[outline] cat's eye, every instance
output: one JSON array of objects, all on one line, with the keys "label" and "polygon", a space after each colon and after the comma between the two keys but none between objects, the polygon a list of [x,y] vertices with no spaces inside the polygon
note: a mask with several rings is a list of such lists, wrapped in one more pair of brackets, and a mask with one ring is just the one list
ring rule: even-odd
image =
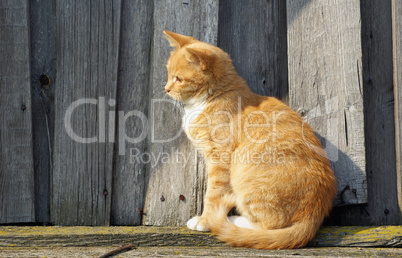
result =
[{"label": "cat's eye", "polygon": [[175,82],[180,82],[178,83],[182,82],[182,79],[177,76],[175,78]]}]

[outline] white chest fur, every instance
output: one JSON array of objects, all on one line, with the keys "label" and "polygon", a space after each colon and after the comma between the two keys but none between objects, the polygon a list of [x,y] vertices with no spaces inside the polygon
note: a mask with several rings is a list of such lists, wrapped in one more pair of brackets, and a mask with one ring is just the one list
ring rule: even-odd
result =
[{"label": "white chest fur", "polygon": [[189,135],[189,130],[194,120],[195,119],[202,113],[206,106],[206,97],[196,99],[192,99],[186,103],[185,102],[184,109],[184,114],[182,120],[182,126],[187,135]]}]

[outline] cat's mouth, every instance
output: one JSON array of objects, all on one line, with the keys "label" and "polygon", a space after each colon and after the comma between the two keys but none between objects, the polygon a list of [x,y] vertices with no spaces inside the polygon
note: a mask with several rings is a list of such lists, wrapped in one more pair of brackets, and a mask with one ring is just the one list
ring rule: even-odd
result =
[{"label": "cat's mouth", "polygon": [[172,91],[173,90],[166,90],[167,95],[176,100],[182,101],[182,98],[180,93]]}]

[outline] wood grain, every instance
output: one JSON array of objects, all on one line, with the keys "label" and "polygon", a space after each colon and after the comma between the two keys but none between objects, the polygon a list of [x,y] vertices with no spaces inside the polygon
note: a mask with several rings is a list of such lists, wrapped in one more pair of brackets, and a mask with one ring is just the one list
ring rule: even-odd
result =
[{"label": "wood grain", "polygon": [[[196,214],[200,214],[203,196],[205,177],[204,169],[198,155],[182,131],[181,124],[182,113],[179,108],[175,106],[174,102],[164,97],[164,87],[167,77],[165,65],[171,49],[167,41],[164,37],[162,31],[164,29],[195,37],[202,41],[215,45],[217,41],[218,17],[218,1],[203,0],[196,3],[192,1],[165,1],[155,0],[154,5],[154,24],[151,85],[152,89],[149,118],[151,135],[147,154],[144,161],[151,159],[147,164],[148,168],[146,179],[147,184],[144,212],[144,225],[184,225],[186,221]],[[184,199],[180,201],[180,195],[183,195]]]},{"label": "wood grain", "polygon": [[228,53],[231,57],[238,73],[245,79],[251,89],[258,94],[268,96],[274,96],[287,103],[288,101],[288,78],[286,30],[286,1],[277,0],[273,1],[259,0],[227,0],[225,1],[220,1],[219,10],[219,23],[218,46]]},{"label": "wood grain", "polygon": [[[194,247],[206,246],[211,247],[226,246],[226,244],[217,240],[211,233],[192,231],[185,228],[175,227],[2,227],[0,230],[0,248],[5,247],[44,247],[53,248],[55,247],[106,246],[130,244],[140,247],[163,246],[177,247],[181,246]],[[402,228],[399,226],[390,226],[388,227],[325,227],[321,228],[314,239],[309,243],[308,247],[402,247]]]},{"label": "wood grain", "polygon": [[[109,128],[113,128],[114,120],[110,121],[110,115],[115,113],[116,88],[117,80],[121,2],[117,0],[103,1],[56,1],[57,31],[57,75],[55,95],[55,129],[54,160],[51,195],[51,222],[58,225],[109,225],[112,189],[113,142],[109,136]],[[67,111],[74,106],[73,102],[79,105],[71,110],[71,124],[68,120]],[[75,101],[92,101],[92,103],[81,104]],[[71,133],[73,132],[78,136],[86,139],[79,139]]]},{"label": "wood grain", "polygon": [[322,0],[303,0],[301,1],[287,1],[288,29],[288,58],[290,106],[303,115],[305,119],[321,137],[325,149],[337,178],[338,197],[335,201],[335,205],[367,203],[367,189],[363,105],[362,62],[362,54],[360,32],[360,2],[351,0],[345,0],[337,2]]},{"label": "wood grain", "polygon": [[400,222],[401,214],[398,205],[396,168],[395,141],[394,101],[393,80],[392,43],[392,14],[391,1],[380,1],[370,0],[361,2],[362,20],[363,72],[364,97],[366,136],[367,170],[368,180],[368,193],[369,197],[367,210],[370,215],[367,224],[384,225],[395,225]]},{"label": "wood grain", "polygon": [[[397,187],[398,195],[399,213],[402,211],[402,143],[402,126],[401,122],[402,116],[402,0],[392,0],[392,13],[393,47],[393,82],[395,98],[395,117],[396,139],[396,157]],[[402,224],[402,217],[400,213],[399,216],[399,224]]]},{"label": "wood grain", "polygon": [[[257,93],[279,97],[301,113],[317,132],[323,141],[338,179],[335,220],[340,225],[401,224],[402,195],[401,140],[401,27],[401,0],[359,1],[300,0],[296,1],[241,0],[164,1],[160,0],[52,1],[3,0],[0,4],[0,223],[51,222],[61,225],[159,225],[183,225],[191,216],[201,213],[206,180],[203,158],[195,151],[181,130],[181,111],[165,95],[163,88],[166,81],[165,65],[170,49],[162,33],[163,29],[190,35],[223,48],[231,55],[237,70]],[[90,99],[96,102],[77,106],[72,115],[72,130],[66,129],[64,120],[68,106],[80,99]],[[97,137],[97,143],[77,143],[69,135],[72,131],[82,137]],[[45,73],[52,83],[44,89],[38,78]],[[136,138],[143,133],[147,137],[134,144],[122,136]],[[130,111],[137,111],[146,117],[146,124],[137,116]]]},{"label": "wood grain", "polygon": [[145,0],[133,1],[124,0],[122,3],[122,20],[120,42],[119,64],[117,96],[117,106],[119,123],[116,140],[116,147],[114,155],[113,189],[111,223],[113,225],[140,225],[142,217],[137,208],[143,208],[144,203],[146,186],[145,182],[146,166],[142,161],[135,156],[140,156],[146,152],[147,142],[146,138],[136,143],[132,143],[125,139],[125,135],[131,139],[139,138],[143,133],[148,135],[148,126],[146,121],[141,121],[139,117],[133,114],[130,118],[130,112],[141,112],[144,116],[148,117],[151,66],[150,65],[152,32],[153,6],[152,1]]},{"label": "wood grain", "polygon": [[[187,257],[218,257],[216,256],[230,257],[322,257],[398,257],[402,255],[402,250],[399,248],[369,248],[343,247],[333,248],[335,247],[319,248],[309,247],[296,250],[292,249],[272,250],[241,248],[234,248],[230,246],[222,246],[212,247],[208,246],[178,247],[171,246],[159,247],[141,247],[119,255],[118,257],[174,257],[178,256]],[[40,247],[33,248],[17,247],[5,247],[0,249],[3,256],[28,257],[34,256],[43,257],[80,257],[84,256],[93,257],[97,257],[115,248],[115,246],[89,246],[85,247],[56,247],[52,248]]]},{"label": "wood grain", "polygon": [[29,16],[29,11],[28,1],[20,0],[16,1],[1,1],[0,6],[0,125],[0,223],[35,222],[34,203],[34,189],[32,139],[32,120],[31,97],[30,68]]},{"label": "wood grain", "polygon": [[[35,187],[35,221],[43,223],[50,222],[50,178],[52,166],[54,131],[54,99],[56,72],[56,54],[57,50],[56,41],[56,2],[52,0],[45,0],[43,1],[29,1],[30,5],[31,66],[32,96],[32,119],[34,163]],[[46,86],[40,79],[45,74],[50,80],[50,85]]]}]

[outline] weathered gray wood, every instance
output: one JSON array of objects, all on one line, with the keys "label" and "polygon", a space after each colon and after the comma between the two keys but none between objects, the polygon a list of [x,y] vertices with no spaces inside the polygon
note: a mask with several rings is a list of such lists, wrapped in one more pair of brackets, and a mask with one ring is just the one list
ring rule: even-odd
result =
[{"label": "weathered gray wood", "polygon": [[[110,128],[114,128],[114,121],[109,121],[115,112],[120,22],[121,2],[117,0],[99,1],[57,1],[56,5],[57,27],[57,78],[55,86],[55,132],[54,155],[51,196],[51,219],[54,224],[61,225],[108,225],[110,220],[113,149],[113,137],[109,136]],[[92,103],[83,104],[75,101],[92,101]],[[71,111],[71,123],[69,123],[69,111]],[[73,102],[78,105],[74,110]],[[80,140],[78,137],[86,138]]]},{"label": "weathered gray wood", "polygon": [[29,11],[28,0],[8,0],[0,2],[0,223],[8,223],[31,222],[35,221],[34,204],[34,185],[31,118],[32,114],[31,103],[31,98],[29,36]]},{"label": "weathered gray wood", "polygon": [[362,23],[363,73],[365,119],[366,149],[367,165],[368,187],[368,195],[369,195],[367,211],[369,215],[367,224],[373,225],[383,225],[398,224],[400,221],[400,211],[398,207],[396,167],[395,142],[394,98],[393,89],[392,44],[392,9],[390,0],[382,1],[369,0],[367,1],[361,1],[362,19]]},{"label": "weathered gray wood", "polygon": [[[393,76],[395,100],[395,117],[396,139],[396,159],[398,198],[399,208],[399,212],[402,211],[402,143],[402,99],[402,0],[392,0],[392,12],[393,46]],[[400,213],[399,224],[402,224],[402,217]]]},{"label": "weathered gray wood", "polygon": [[273,1],[259,0],[224,0],[220,1],[219,14],[219,23],[218,46],[227,52],[231,57],[238,73],[246,80],[250,88],[256,93],[263,95],[275,96],[288,103],[288,87],[286,25],[286,1],[278,0]]},{"label": "weathered gray wood", "polygon": [[[43,1],[30,1],[30,25],[31,47],[32,109],[33,142],[35,185],[35,221],[45,223],[50,222],[50,178],[52,162],[52,151],[54,135],[54,82],[56,78],[56,2],[52,0],[47,0]],[[42,78],[42,82],[40,82],[41,76],[48,76],[50,80],[50,85],[46,87],[45,77]]]},{"label": "weathered gray wood", "polygon": [[[209,257],[398,257],[402,255],[402,249],[398,248],[359,248],[351,247],[347,248],[343,247],[336,248],[332,247],[324,248],[316,248],[312,247],[294,250],[294,249],[267,250],[261,249],[239,248],[235,248],[228,246],[221,246],[217,247],[203,246],[178,247],[172,246],[156,246],[154,247],[139,247],[123,253],[119,253],[117,257]],[[6,257],[30,257],[34,256],[43,257],[100,257],[122,245],[123,244],[112,246],[59,247],[52,248],[40,247],[33,248],[17,247],[8,247],[2,248],[2,255]]]},{"label": "weathered gray wood", "polygon": [[[145,117],[148,117],[149,94],[150,88],[150,63],[152,35],[153,5],[152,1],[146,0],[128,1],[126,0],[122,2],[122,25],[121,29],[119,63],[117,98],[117,105],[119,112],[118,119],[125,122],[118,126],[118,140],[116,140],[116,150],[114,160],[112,208],[111,221],[112,225],[140,225],[142,217],[138,209],[143,208],[146,188],[145,182],[146,166],[141,160],[136,158],[146,152],[147,143],[146,138],[136,143],[131,143],[123,138],[124,134],[133,139],[140,137],[143,133],[147,134],[148,130],[148,125],[143,123],[137,115],[130,116],[130,112],[134,111],[143,113]],[[127,119],[122,118],[127,115]]]},{"label": "weathered gray wood", "polygon": [[324,227],[319,230],[316,236],[307,246],[322,247],[332,246],[335,247],[402,247],[402,228],[399,226],[388,226],[384,227]]},{"label": "weathered gray wood", "polygon": [[313,127],[322,138],[327,153],[337,178],[338,197],[335,201],[336,205],[367,203],[366,170],[363,107],[362,56],[360,32],[360,2],[351,0],[334,1],[322,0],[302,0],[298,1],[287,1],[288,29],[288,44],[289,84],[290,106],[305,116],[305,120]]},{"label": "weathered gray wood", "polygon": [[[174,102],[164,97],[164,87],[167,77],[165,65],[171,50],[161,31],[164,29],[187,35],[193,36],[205,42],[216,45],[217,41],[218,17],[218,1],[210,0],[203,0],[198,2],[190,1],[166,1],[156,0],[154,4],[154,25],[151,85],[152,85],[151,104],[149,117],[150,123],[150,142],[147,154],[143,156],[145,162],[150,159],[148,163],[146,198],[144,210],[145,214],[144,225],[182,225],[195,214],[200,214],[204,188],[205,174],[199,157],[181,129],[181,121],[182,113],[179,108],[174,106]],[[179,195],[183,196],[181,201]],[[176,135],[180,135],[177,139]]]},{"label": "weathered gray wood", "polygon": [[17,246],[56,247],[64,247],[73,246],[77,247],[84,246],[105,246],[120,245],[125,243],[129,243],[138,246],[210,246],[210,247],[226,245],[223,242],[219,241],[210,233],[200,232],[178,227],[150,227],[145,227],[4,227],[0,228],[0,248],[10,246],[19,247]]},{"label": "weathered gray wood", "polygon": [[[124,245],[129,243],[139,247],[162,246],[179,247],[194,247],[207,246],[211,247],[228,245],[218,240],[209,232],[200,232],[178,227],[2,227],[0,230],[0,248],[12,246],[15,247],[65,247],[72,246],[76,247]],[[308,247],[402,247],[402,228],[399,226],[391,226],[389,227],[325,227],[320,229],[314,239],[309,243]]]}]

